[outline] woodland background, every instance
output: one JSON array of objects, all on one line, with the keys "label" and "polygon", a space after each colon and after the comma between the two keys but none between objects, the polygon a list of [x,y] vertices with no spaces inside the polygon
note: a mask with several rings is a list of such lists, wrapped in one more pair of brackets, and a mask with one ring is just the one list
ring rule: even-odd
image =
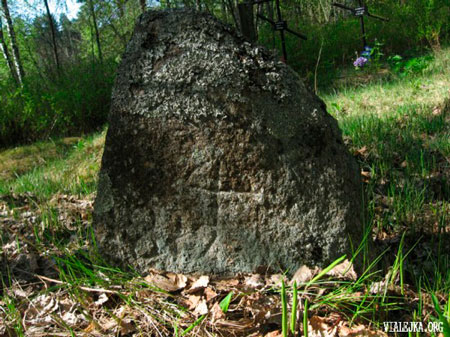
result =
[{"label": "woodland background", "polygon": [[[55,136],[78,135],[101,129],[106,122],[114,76],[122,54],[131,35],[135,21],[142,11],[152,7],[170,8],[177,7],[191,7],[210,12],[232,25],[239,25],[236,13],[237,0],[162,0],[153,4],[142,0],[79,0],[81,7],[76,19],[71,20],[65,15],[55,16],[51,11],[47,0],[42,0],[46,10],[40,15],[32,17],[23,15],[23,5],[33,12],[33,3],[20,3],[16,0],[2,0],[0,40],[3,55],[0,59],[0,148]],[[332,0],[285,0],[281,3],[283,15],[291,28],[308,36],[308,41],[303,41],[287,33],[287,46],[290,65],[316,90],[331,90],[335,80],[343,75],[339,68],[351,66],[357,52],[361,51],[361,36],[359,20],[342,10],[332,6]],[[400,60],[406,57],[410,58],[431,49],[437,50],[450,39],[450,0],[368,0],[367,4],[373,14],[390,18],[389,23],[371,19],[366,19],[368,43],[377,50],[375,57],[398,67],[402,66]],[[278,35],[273,32],[270,25],[260,20],[257,24],[260,43],[270,48],[279,48],[280,43]],[[273,4],[265,4],[261,7],[267,17],[274,17]],[[346,0],[345,4],[356,7],[358,2]],[[58,6],[65,7],[65,1],[59,1]],[[411,65],[420,68],[420,64]]]}]

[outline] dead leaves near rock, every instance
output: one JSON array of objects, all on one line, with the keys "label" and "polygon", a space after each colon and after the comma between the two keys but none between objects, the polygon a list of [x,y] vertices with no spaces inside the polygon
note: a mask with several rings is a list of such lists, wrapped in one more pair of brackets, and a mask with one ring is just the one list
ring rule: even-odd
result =
[{"label": "dead leaves near rock", "polygon": [[[5,202],[0,201],[0,221],[4,230],[0,268],[6,268],[4,275],[10,275],[12,282],[4,285],[0,306],[10,311],[0,310],[0,337],[10,335],[18,321],[28,336],[67,335],[69,330],[80,336],[130,336],[138,334],[161,336],[173,336],[176,330],[180,335],[207,336],[213,334],[220,336],[281,336],[281,305],[280,288],[282,280],[288,285],[288,309],[291,309],[293,283],[298,285],[299,301],[298,336],[304,331],[300,316],[305,298],[318,306],[308,312],[308,326],[309,336],[386,336],[365,321],[357,320],[351,324],[345,313],[349,306],[372,300],[375,296],[392,296],[399,298],[403,294],[412,303],[417,300],[417,295],[407,288],[400,289],[397,280],[385,279],[368,286],[363,286],[351,292],[335,292],[344,284],[353,284],[358,278],[351,261],[345,260],[325,272],[318,267],[301,266],[290,279],[281,274],[256,274],[240,275],[226,279],[216,278],[206,275],[186,275],[150,269],[146,276],[122,281],[114,280],[114,275],[96,271],[96,277],[104,280],[103,285],[88,284],[89,280],[72,283],[58,278],[58,274],[50,276],[43,267],[58,273],[58,269],[49,257],[57,258],[63,254],[57,247],[41,251],[37,249],[32,225],[39,226],[40,210],[28,203],[30,197],[16,200],[24,202],[13,212]],[[68,196],[57,196],[53,201],[62,222],[67,221],[66,230],[83,225],[89,219],[91,203]],[[31,278],[18,278],[18,269],[23,269]],[[321,301],[334,296],[333,306]],[[431,306],[423,309],[432,312],[431,301],[427,299]],[[69,246],[64,253],[73,252]]]},{"label": "dead leaves near rock", "polygon": [[[358,277],[354,269],[354,265],[346,258],[342,263],[340,263],[335,266],[324,275],[324,278],[329,278],[332,280],[339,280],[356,281]],[[310,268],[304,264],[296,271],[290,282],[290,285],[293,285],[295,281],[297,285],[306,284],[313,280],[315,276],[321,273],[322,269],[318,267]]]},{"label": "dead leaves near rock", "polygon": [[315,337],[358,337],[362,336],[381,337],[387,337],[387,334],[380,330],[378,330],[366,325],[357,325],[349,326],[349,323],[338,314],[332,314],[325,317],[313,316],[308,320],[308,336]]},{"label": "dead leaves near rock", "polygon": [[174,292],[185,288],[187,284],[187,278],[185,275],[173,273],[167,272],[169,273],[159,273],[155,270],[151,270],[148,276],[145,277],[145,281],[152,285],[156,286],[156,287],[168,292]]}]

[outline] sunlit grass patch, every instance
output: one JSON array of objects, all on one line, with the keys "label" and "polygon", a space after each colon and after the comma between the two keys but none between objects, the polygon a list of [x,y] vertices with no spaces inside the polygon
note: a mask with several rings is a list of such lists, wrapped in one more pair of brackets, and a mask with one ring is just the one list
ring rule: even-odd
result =
[{"label": "sunlit grass patch", "polygon": [[[448,49],[430,58],[420,72],[397,77],[390,80],[379,81],[362,86],[344,86],[335,93],[324,96],[330,112],[336,117],[352,152],[358,157],[366,180],[370,215],[379,231],[395,229],[418,231],[433,227],[448,210],[448,201],[450,197],[450,82],[449,53]],[[440,209],[432,213],[430,209]]]},{"label": "sunlit grass patch", "polygon": [[[29,192],[40,198],[49,198],[53,195],[59,193],[78,195],[86,195],[94,192],[96,188],[97,176],[103,150],[105,132],[82,138],[64,139],[58,142],[51,142],[41,143],[37,146],[34,145],[7,151],[0,153],[0,162],[11,163],[3,167],[3,175],[12,178],[6,179],[0,179],[0,194],[14,193],[19,194]],[[57,151],[57,144],[70,144],[63,147],[64,151]],[[16,170],[20,166],[22,170]]]},{"label": "sunlit grass patch", "polygon": [[0,151],[0,180],[11,180],[32,170],[37,167],[45,165],[48,162],[63,158],[71,151],[74,145],[82,139],[75,136],[54,141],[40,142],[30,145],[17,147]]}]

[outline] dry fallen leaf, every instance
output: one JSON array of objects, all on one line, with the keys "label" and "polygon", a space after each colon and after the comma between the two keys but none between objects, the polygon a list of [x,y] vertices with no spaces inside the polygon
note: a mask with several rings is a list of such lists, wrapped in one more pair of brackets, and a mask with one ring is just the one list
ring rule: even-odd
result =
[{"label": "dry fallen leaf", "polygon": [[208,314],[208,308],[207,303],[205,299],[201,299],[194,311],[194,314],[199,315],[204,315]]},{"label": "dry fallen leaf", "polygon": [[58,312],[59,307],[57,299],[51,294],[45,294],[37,297],[31,301],[25,313],[24,322],[26,326],[45,326],[50,325],[53,321],[52,314]]},{"label": "dry fallen leaf", "polygon": [[266,281],[266,286],[281,286],[281,283],[284,278],[285,280],[285,277],[281,274],[274,274],[267,278]]},{"label": "dry fallen leaf", "polygon": [[228,291],[233,287],[235,287],[239,285],[239,280],[237,279],[224,279],[216,282],[215,285],[217,290],[223,290]]},{"label": "dry fallen leaf", "polygon": [[215,303],[212,308],[211,310],[212,314],[212,320],[215,321],[219,319],[223,319],[226,316],[222,309],[220,307],[219,303]]},{"label": "dry fallen leaf", "polygon": [[202,276],[195,281],[187,291],[187,293],[193,293],[199,290],[207,287],[210,281],[210,280],[209,276],[203,275],[205,276]]},{"label": "dry fallen leaf", "polygon": [[327,273],[327,275],[335,277],[339,279],[342,279],[356,281],[357,279],[357,275],[354,269],[354,267],[352,263],[347,259],[341,263],[337,265]]},{"label": "dry fallen leaf", "polygon": [[442,111],[442,108],[435,106],[437,107],[434,107],[432,112],[433,116],[437,116],[441,115]]},{"label": "dry fallen leaf", "polygon": [[198,305],[200,301],[201,297],[202,296],[196,295],[189,295],[187,299],[188,304],[188,308],[191,310],[195,309]]},{"label": "dry fallen leaf", "polygon": [[367,154],[368,150],[367,146],[363,146],[362,148],[358,149],[354,152],[354,155],[359,155],[365,157]]},{"label": "dry fallen leaf", "polygon": [[186,287],[187,283],[187,279],[188,280],[186,276],[182,274],[172,273],[170,272],[166,274],[166,277],[173,282],[174,285],[178,287],[178,289],[182,289]]},{"label": "dry fallen leaf", "polygon": [[253,274],[253,275],[246,277],[244,281],[244,284],[249,287],[254,288],[260,288],[264,286],[265,285],[260,274]]},{"label": "dry fallen leaf", "polygon": [[96,323],[93,322],[95,321],[91,321],[87,327],[83,329],[83,332],[88,333],[90,333],[96,330],[97,326],[96,327]]},{"label": "dry fallen leaf", "polygon": [[386,282],[384,281],[379,281],[371,284],[369,291],[372,294],[378,294],[383,293],[386,287]]},{"label": "dry fallen leaf", "polygon": [[320,270],[316,267],[313,269],[311,269],[305,265],[303,265],[296,271],[290,282],[290,285],[293,285],[296,281],[297,285],[301,284],[306,283],[313,279],[313,278],[319,271]]},{"label": "dry fallen leaf", "polygon": [[174,292],[179,290],[185,288],[187,282],[187,278],[185,275],[172,273],[167,273],[167,276],[165,276],[151,272],[149,275],[144,278],[145,281],[163,290],[170,292]]},{"label": "dry fallen leaf", "polygon": [[120,335],[123,336],[128,335],[133,332],[136,331],[136,327],[131,319],[127,318],[120,321]]},{"label": "dry fallen leaf", "polygon": [[93,302],[98,306],[101,306],[109,300],[108,296],[104,293],[102,293],[97,300],[97,301]]},{"label": "dry fallen leaf", "polygon": [[327,324],[327,318],[323,318],[318,316],[312,316],[308,321],[308,328],[309,336],[314,337],[337,337],[337,326],[331,326]]},{"label": "dry fallen leaf", "polygon": [[343,326],[340,327],[338,336],[341,337],[361,337],[365,336],[370,337],[387,337],[387,334],[381,331],[375,331],[371,330],[363,325],[359,325],[354,327],[350,328]]},{"label": "dry fallen leaf", "polygon": [[215,298],[216,296],[217,298],[217,293],[212,289],[208,287],[204,290],[204,294],[206,298],[207,302],[208,302]]}]

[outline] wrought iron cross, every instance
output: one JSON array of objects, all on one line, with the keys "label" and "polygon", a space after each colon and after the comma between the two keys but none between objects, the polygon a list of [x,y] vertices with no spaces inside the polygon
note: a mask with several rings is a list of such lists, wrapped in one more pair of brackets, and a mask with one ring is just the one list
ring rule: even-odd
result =
[{"label": "wrought iron cross", "polygon": [[[270,23],[273,29],[280,32],[281,43],[282,45],[283,61],[286,62],[287,60],[286,42],[285,37],[285,31],[290,33],[304,40],[308,40],[306,36],[300,33],[294,31],[289,28],[288,27],[287,21],[283,20],[281,12],[280,4],[280,0],[275,0],[276,9],[277,15],[277,21],[274,21],[258,13],[257,16],[261,19]],[[243,35],[252,40],[256,40],[256,35],[253,24],[253,5],[265,3],[273,1],[274,0],[255,0],[239,4],[239,13],[241,20],[241,27]],[[246,22],[248,24],[242,24],[242,22]]]},{"label": "wrought iron cross", "polygon": [[368,7],[364,4],[363,0],[358,0],[359,7],[353,8],[350,7],[342,4],[337,3],[333,3],[333,6],[335,6],[352,12],[353,15],[360,18],[360,22],[362,35],[363,47],[364,48],[367,46],[366,33],[365,29],[364,16],[366,16],[374,18],[383,21],[389,21],[389,19],[374,15],[369,12]]}]

